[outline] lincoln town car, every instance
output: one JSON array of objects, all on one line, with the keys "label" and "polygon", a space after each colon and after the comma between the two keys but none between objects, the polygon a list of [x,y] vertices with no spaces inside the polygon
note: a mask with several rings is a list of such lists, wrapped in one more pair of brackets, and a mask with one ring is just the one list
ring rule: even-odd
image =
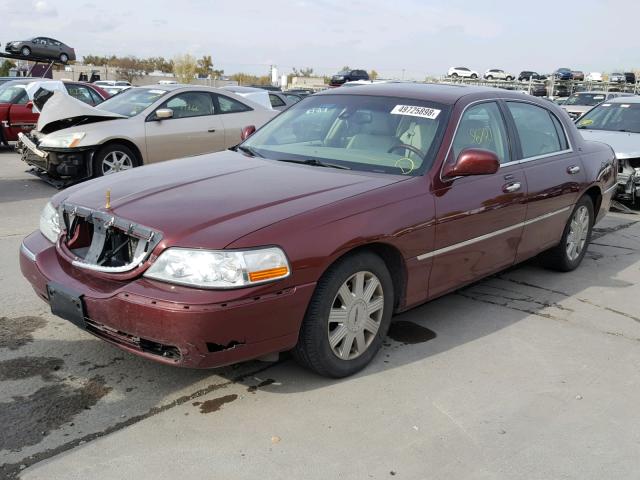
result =
[{"label": "lincoln town car", "polygon": [[244,130],[244,141],[231,150],[160,163],[99,178],[57,193],[42,211],[39,230],[24,238],[20,254],[21,271],[53,313],[121,349],[167,364],[188,367],[214,367],[290,351],[300,363],[321,375],[343,378],[365,367],[379,351],[394,315],[537,255],[550,268],[566,273],[579,267],[589,244],[593,225],[606,215],[617,183],[615,156],[609,145],[584,140],[568,116],[552,103],[514,92],[479,87],[392,83],[332,90],[305,98],[253,133]]}]

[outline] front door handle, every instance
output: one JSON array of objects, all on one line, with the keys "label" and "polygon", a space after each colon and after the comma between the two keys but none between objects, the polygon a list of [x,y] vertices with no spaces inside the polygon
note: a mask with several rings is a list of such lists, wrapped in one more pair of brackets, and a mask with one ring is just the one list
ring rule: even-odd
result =
[{"label": "front door handle", "polygon": [[216,131],[216,129],[214,128],[208,129],[208,132],[211,133],[215,133]]},{"label": "front door handle", "polygon": [[508,193],[512,193],[520,190],[521,188],[521,183],[517,182],[512,182],[514,183],[510,183],[503,186],[503,192]]},{"label": "front door handle", "polygon": [[567,173],[571,174],[575,174],[579,173],[581,169],[580,168],[578,165],[572,165],[567,168]]}]

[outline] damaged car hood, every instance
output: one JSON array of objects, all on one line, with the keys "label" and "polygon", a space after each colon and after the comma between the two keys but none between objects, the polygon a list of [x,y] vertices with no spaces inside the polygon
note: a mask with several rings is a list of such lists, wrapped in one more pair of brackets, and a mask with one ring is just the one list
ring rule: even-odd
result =
[{"label": "damaged car hood", "polygon": [[[104,177],[67,189],[54,197],[53,202],[56,206],[63,203],[111,213],[117,218],[160,231],[163,238],[161,248],[175,245],[185,247],[219,249],[250,233],[296,215],[410,178],[397,175],[377,174],[306,166],[246,156],[232,151],[227,151],[154,164]],[[105,208],[107,195],[110,201],[110,209]]]},{"label": "damaged car hood", "polygon": [[127,118],[123,115],[106,111],[89,105],[57,90],[46,102],[40,114],[36,129],[42,133],[49,133],[76,125],[96,122],[105,120]]},{"label": "damaged car hood", "polygon": [[618,159],[623,159],[640,157],[640,134],[629,132],[623,132],[600,130],[581,129],[580,132],[585,140],[598,141],[610,145],[613,149]]}]

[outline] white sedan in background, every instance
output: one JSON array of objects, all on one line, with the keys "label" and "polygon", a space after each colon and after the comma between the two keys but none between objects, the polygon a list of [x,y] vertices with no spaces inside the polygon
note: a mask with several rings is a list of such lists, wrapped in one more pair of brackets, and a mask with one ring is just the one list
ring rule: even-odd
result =
[{"label": "white sedan in background", "polygon": [[459,77],[466,78],[477,79],[479,73],[466,67],[450,67],[448,71],[447,76],[455,78]]}]

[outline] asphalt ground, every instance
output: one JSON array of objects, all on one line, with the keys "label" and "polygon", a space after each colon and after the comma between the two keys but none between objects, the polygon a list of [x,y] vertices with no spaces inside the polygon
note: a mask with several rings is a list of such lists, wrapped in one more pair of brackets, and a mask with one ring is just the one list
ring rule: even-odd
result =
[{"label": "asphalt ground", "polygon": [[611,213],[597,228],[582,267],[566,275],[545,270],[532,260],[397,317],[384,348],[369,367],[356,376],[338,381],[320,378],[299,367],[286,354],[276,363],[250,362],[221,369],[202,371],[171,368],[125,353],[54,316],[23,279],[18,267],[18,250],[22,237],[37,228],[40,210],[55,190],[29,174],[14,152],[0,149],[0,479],[119,479],[129,477],[164,479],[186,478],[353,479],[375,478],[436,479],[637,479],[640,468],[640,286],[640,215]]}]

